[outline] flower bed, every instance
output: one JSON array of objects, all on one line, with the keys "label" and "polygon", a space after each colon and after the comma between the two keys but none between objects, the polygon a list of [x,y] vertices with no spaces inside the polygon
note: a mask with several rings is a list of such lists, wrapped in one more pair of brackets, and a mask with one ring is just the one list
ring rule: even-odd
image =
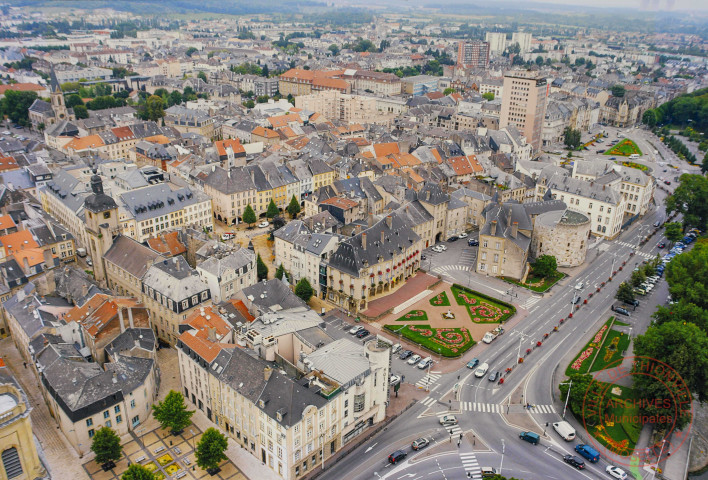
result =
[{"label": "flower bed", "polygon": [[429,320],[426,311],[422,310],[413,310],[400,317],[395,321],[400,322],[425,321]]},{"label": "flower bed", "polygon": [[629,139],[625,138],[625,139],[618,143],[613,147],[605,152],[604,155],[613,156],[629,156],[633,154],[643,155],[636,143]]},{"label": "flower bed", "polygon": [[640,170],[644,172],[648,172],[649,171],[649,167],[634,162],[628,161],[620,161],[622,162],[617,162],[615,163],[619,163],[623,166]]},{"label": "flower bed", "polygon": [[[570,375],[576,373],[588,373],[590,365],[601,346],[608,330],[612,324],[614,317],[610,317],[606,323],[602,326],[594,336],[583,348],[580,352],[566,369],[566,375]],[[598,359],[597,358],[595,362],[596,364]]]},{"label": "flower bed", "polygon": [[430,299],[430,304],[433,306],[450,306],[450,303],[445,291],[444,291]]},{"label": "flower bed", "polygon": [[609,365],[618,366],[619,362],[623,357],[622,353],[629,348],[630,340],[627,334],[612,329],[606,336],[602,345],[600,351],[589,372],[594,372],[606,369]]},{"label": "flower bed", "polygon": [[500,323],[505,321],[512,317],[516,311],[515,307],[506,303],[492,298],[480,293],[453,283],[451,290],[455,299],[459,305],[464,305],[467,309],[469,315],[473,322],[478,323]]},{"label": "flower bed", "polygon": [[158,463],[162,466],[164,466],[170,463],[174,460],[172,456],[169,453],[162,456],[157,459]]},{"label": "flower bed", "polygon": [[401,327],[397,325],[385,325],[385,329],[395,334],[400,334],[407,339],[419,345],[423,348],[435,354],[439,354],[445,357],[458,357],[463,354],[476,343],[472,338],[469,332],[466,328],[433,328],[428,325],[417,325]]},{"label": "flower bed", "polygon": [[610,420],[613,415],[617,418],[636,418],[640,412],[636,402],[639,396],[630,388],[622,386],[619,395],[613,393],[613,386],[602,382],[598,382],[604,389],[606,398],[603,403],[605,407],[600,412],[603,420],[599,425],[589,426],[589,433],[600,443],[618,455],[623,456],[632,455],[640,434],[643,424],[639,422],[624,421],[620,422],[614,422]]},{"label": "flower bed", "polygon": [[546,278],[539,279],[529,276],[526,283],[522,283],[514,279],[506,277],[499,277],[503,280],[509,283],[523,287],[535,292],[544,292],[548,290],[560,280],[566,276],[563,272],[555,272],[555,274]]}]

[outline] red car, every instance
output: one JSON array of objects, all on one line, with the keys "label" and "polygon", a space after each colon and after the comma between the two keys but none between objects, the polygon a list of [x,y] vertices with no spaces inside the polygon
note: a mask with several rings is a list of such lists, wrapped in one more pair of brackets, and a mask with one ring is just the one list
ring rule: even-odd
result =
[{"label": "red car", "polygon": [[661,242],[656,246],[660,249],[666,248],[664,247],[666,246],[665,242]]}]

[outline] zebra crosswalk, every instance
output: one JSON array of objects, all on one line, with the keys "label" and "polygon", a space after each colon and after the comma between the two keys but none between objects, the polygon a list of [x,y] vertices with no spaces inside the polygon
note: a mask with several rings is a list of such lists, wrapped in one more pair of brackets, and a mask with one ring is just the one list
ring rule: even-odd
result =
[{"label": "zebra crosswalk", "polygon": [[427,407],[430,407],[436,403],[437,403],[437,400],[434,398],[430,396],[428,396],[419,402]]},{"label": "zebra crosswalk", "polygon": [[482,477],[481,469],[474,453],[475,452],[468,452],[464,453],[459,454],[462,465],[465,471],[469,478],[477,479],[481,479]]},{"label": "zebra crosswalk", "polygon": [[427,374],[415,384],[417,387],[422,388],[430,387],[432,385],[441,377],[441,374],[437,374],[432,373],[428,374]]},{"label": "zebra crosswalk", "polygon": [[456,270],[470,271],[473,268],[471,267],[460,265],[445,265],[441,266],[437,266],[433,268],[432,269],[433,272],[440,274],[451,271]]},{"label": "zebra crosswalk", "polygon": [[[638,255],[648,259],[656,258],[652,254],[639,251],[634,252]],[[634,249],[637,245],[622,241],[616,241],[617,244],[633,248]]]},{"label": "zebra crosswalk", "polygon": [[542,299],[544,297],[533,295],[532,295],[520,305],[521,307],[522,308],[527,310]]},{"label": "zebra crosswalk", "polygon": [[[467,411],[487,413],[505,413],[507,406],[502,404],[495,404],[471,402],[462,401],[460,407],[461,411]],[[555,414],[556,411],[553,405],[534,405],[527,410],[533,413],[540,413]],[[514,405],[514,407],[518,407],[518,405]]]}]

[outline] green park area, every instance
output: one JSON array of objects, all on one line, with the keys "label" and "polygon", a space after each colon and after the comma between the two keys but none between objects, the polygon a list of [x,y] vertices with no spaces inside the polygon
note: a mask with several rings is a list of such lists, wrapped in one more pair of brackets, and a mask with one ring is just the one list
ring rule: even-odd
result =
[{"label": "green park area", "polygon": [[550,275],[543,277],[537,277],[530,273],[524,283],[508,277],[502,277],[503,280],[509,283],[523,287],[535,292],[544,292],[548,290],[560,280],[567,275],[557,271]]},{"label": "green park area", "polygon": [[606,369],[609,365],[616,366],[623,357],[623,353],[628,349],[630,341],[628,335],[611,328],[614,326],[626,326],[627,324],[610,317],[594,336],[581,350],[566,370],[566,375],[590,373]]},{"label": "green park area", "polygon": [[614,146],[608,150],[603,154],[613,156],[629,156],[635,154],[642,155],[641,151],[635,142],[629,139],[625,138]]},{"label": "green park area", "polygon": [[600,413],[602,420],[594,426],[587,425],[588,430],[599,443],[619,455],[628,456],[632,454],[638,440],[642,427],[641,422],[628,420],[636,417],[641,413],[638,404],[638,398],[635,391],[629,387],[619,386],[603,382],[596,382],[601,395],[601,404]]},{"label": "green park area", "polygon": [[441,293],[433,297],[429,300],[431,306],[450,306],[450,304],[449,300],[445,291],[442,291]]},{"label": "green park area", "polygon": [[425,321],[429,320],[428,319],[427,312],[423,310],[413,310],[395,320],[398,322]]},{"label": "green park area", "polygon": [[513,316],[517,312],[514,306],[498,300],[454,283],[451,287],[452,293],[458,305],[465,306],[472,321],[476,323],[500,323],[504,322]]},{"label": "green park area", "polygon": [[615,163],[617,163],[621,164],[623,166],[640,170],[644,172],[648,172],[649,171],[649,167],[639,164],[635,162],[627,161],[619,161]]},{"label": "green park area", "polygon": [[461,356],[476,343],[473,339],[469,331],[465,328],[433,328],[428,325],[385,325],[385,329],[391,332],[395,335],[399,335],[419,345],[434,354],[449,358]]}]

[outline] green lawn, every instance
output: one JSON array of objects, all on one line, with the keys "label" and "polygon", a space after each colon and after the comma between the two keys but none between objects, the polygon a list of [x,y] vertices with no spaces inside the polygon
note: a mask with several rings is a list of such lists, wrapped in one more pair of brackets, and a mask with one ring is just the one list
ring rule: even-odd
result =
[{"label": "green lawn", "polygon": [[526,283],[522,283],[516,280],[506,277],[500,277],[506,282],[520,286],[536,292],[544,292],[548,290],[566,275],[560,272],[556,272],[554,275],[546,278],[539,278],[528,275]]},{"label": "green lawn", "polygon": [[568,376],[575,373],[583,374],[587,373],[593,358],[597,353],[597,349],[603,342],[609,331],[615,317],[610,317],[594,336],[585,345],[567,368],[565,373]]},{"label": "green lawn", "polygon": [[435,296],[430,299],[430,304],[433,306],[450,306],[450,304],[449,300],[445,291],[444,291],[439,294]]},{"label": "green lawn", "polygon": [[616,163],[620,163],[623,166],[631,168],[634,168],[644,172],[648,172],[650,170],[647,166],[639,164],[634,162],[628,161],[623,161],[619,162]]},{"label": "green lawn", "polygon": [[630,342],[629,335],[612,329],[605,337],[604,341],[596,358],[589,371],[594,372],[606,369],[608,365],[619,366],[619,362],[623,357],[622,353],[628,349]]},{"label": "green lawn", "polygon": [[516,313],[515,307],[505,302],[498,300],[457,284],[452,284],[451,290],[458,305],[462,305],[466,306],[469,316],[474,323],[501,323],[509,319]]},{"label": "green lawn", "polygon": [[413,310],[395,320],[398,322],[404,322],[423,321],[427,321],[428,317],[426,311],[422,310]]},{"label": "green lawn", "polygon": [[633,154],[637,154],[642,155],[641,151],[634,141],[626,138],[617,143],[615,146],[605,152],[604,155],[613,156],[629,156]]},{"label": "green lawn", "polygon": [[476,343],[472,338],[470,332],[465,328],[432,328],[428,325],[409,325],[405,326],[393,325],[385,325],[384,328],[396,335],[401,335],[407,339],[417,344],[431,353],[441,355],[445,357],[452,358],[461,356]]},{"label": "green lawn", "polygon": [[[642,428],[641,422],[632,422],[626,421],[627,417],[635,416],[640,414],[640,409],[633,402],[625,403],[617,400],[637,400],[637,394],[629,387],[619,387],[600,382],[601,386],[606,388],[603,397],[601,413],[602,419],[601,424],[593,427],[588,426],[590,434],[601,444],[617,454],[623,456],[628,456],[632,454]],[[623,417],[624,421],[612,421],[612,414],[617,418]],[[611,391],[616,388],[621,389],[620,395],[616,395]]]}]

